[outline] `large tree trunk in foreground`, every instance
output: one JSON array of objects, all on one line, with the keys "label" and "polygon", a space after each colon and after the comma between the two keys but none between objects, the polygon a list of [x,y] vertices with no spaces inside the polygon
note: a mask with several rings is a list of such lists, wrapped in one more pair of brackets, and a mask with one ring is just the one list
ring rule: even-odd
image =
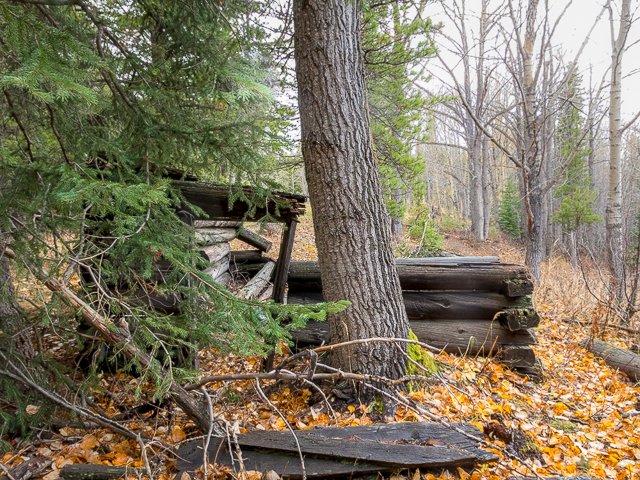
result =
[{"label": "large tree trunk in foreground", "polygon": [[[380,181],[372,146],[363,79],[358,0],[294,0],[295,53],[302,135],[302,148],[313,216],[324,295],[328,301],[348,300],[353,303],[342,313],[329,317],[330,343],[373,337],[408,337],[408,320],[403,307],[401,290],[392,253],[389,216],[383,204]],[[338,350],[331,360],[333,365],[351,372],[366,373],[398,378],[405,373],[405,359],[392,344],[378,343]]]}]

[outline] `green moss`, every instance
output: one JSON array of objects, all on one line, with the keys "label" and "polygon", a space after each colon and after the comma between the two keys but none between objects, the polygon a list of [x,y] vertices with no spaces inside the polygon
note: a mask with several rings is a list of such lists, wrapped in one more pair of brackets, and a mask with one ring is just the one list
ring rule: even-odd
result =
[{"label": "green moss", "polygon": [[[408,344],[408,353],[410,358],[428,370],[433,372],[437,372],[437,368],[436,363],[430,353],[418,345],[414,344]],[[426,373],[416,365],[408,361],[407,368],[407,375],[423,375]],[[409,339],[412,340],[418,341],[417,337],[410,329],[409,334]]]}]

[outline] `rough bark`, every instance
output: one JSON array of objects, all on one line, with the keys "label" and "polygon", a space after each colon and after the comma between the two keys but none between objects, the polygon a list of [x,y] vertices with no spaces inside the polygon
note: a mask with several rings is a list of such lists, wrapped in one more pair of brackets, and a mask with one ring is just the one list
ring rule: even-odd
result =
[{"label": "rough bark", "polygon": [[[311,203],[324,293],[328,301],[346,299],[353,303],[343,312],[329,317],[330,341],[335,342],[374,337],[407,337],[408,321],[403,307],[400,285],[393,260],[389,217],[382,200],[381,187],[376,161],[373,152],[364,86],[359,16],[360,4],[359,0],[294,0],[295,54],[302,136],[302,150]],[[340,349],[331,359],[332,364],[348,371],[375,374],[398,378],[405,373],[405,359],[392,345],[379,343],[350,349]]]},{"label": "rough bark", "polygon": [[[35,356],[35,352],[31,336],[31,329],[25,329],[23,313],[19,305],[15,300],[15,289],[13,283],[8,258],[2,253],[2,243],[0,243],[0,331],[10,336],[11,340],[0,347],[5,351],[17,353],[27,362]],[[0,234],[0,241],[3,239]]]}]

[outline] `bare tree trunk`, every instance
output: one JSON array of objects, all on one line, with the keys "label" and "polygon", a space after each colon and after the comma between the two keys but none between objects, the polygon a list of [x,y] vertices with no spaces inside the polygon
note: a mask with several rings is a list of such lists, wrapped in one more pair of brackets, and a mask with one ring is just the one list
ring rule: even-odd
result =
[{"label": "bare tree trunk", "polygon": [[[314,221],[324,295],[327,301],[348,300],[353,303],[343,313],[331,315],[329,321],[330,343],[374,337],[408,337],[408,324],[392,252],[389,217],[382,200],[380,180],[371,141],[362,70],[362,54],[360,41],[359,0],[294,0],[295,54],[302,135],[302,149]],[[405,358],[393,345],[379,343],[339,350],[331,359],[333,365],[350,372],[376,374],[398,379],[405,371]]]},{"label": "bare tree trunk", "polygon": [[623,129],[621,120],[622,84],[622,61],[625,48],[625,44],[631,25],[630,0],[623,0],[619,33],[614,40],[613,14],[611,8],[611,0],[606,3],[610,11],[611,40],[612,54],[610,100],[609,125],[609,185],[606,212],[606,230],[608,262],[611,273],[614,290],[617,299],[622,303],[625,292],[624,265],[622,230],[623,225],[622,210],[621,155],[621,149]]},{"label": "bare tree trunk", "polygon": [[[397,217],[391,217],[391,231],[394,238],[398,240],[402,237],[403,231],[403,222],[402,216]],[[402,188],[394,188],[393,199],[400,205],[404,201]]]}]

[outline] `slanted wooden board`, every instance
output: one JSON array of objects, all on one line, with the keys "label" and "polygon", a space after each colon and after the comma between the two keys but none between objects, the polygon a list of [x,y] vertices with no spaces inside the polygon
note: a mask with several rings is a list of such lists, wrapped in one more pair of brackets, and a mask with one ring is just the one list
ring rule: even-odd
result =
[{"label": "slanted wooden board", "polygon": [[250,230],[244,227],[239,229],[237,236],[238,239],[266,253],[270,250],[272,246],[272,242],[266,238],[257,233]]},{"label": "slanted wooden board", "polygon": [[[533,303],[530,296],[515,298],[507,297],[496,292],[478,291],[450,291],[446,292],[436,291],[412,292],[402,291],[403,299],[407,315],[410,320],[461,319],[488,320],[493,319],[497,312],[507,309],[522,312],[529,310],[533,311]],[[304,304],[319,303],[324,301],[322,292],[290,292],[287,298],[287,304]]]},{"label": "slanted wooden board", "polygon": [[[408,422],[404,423],[375,425],[353,427],[325,428],[295,432],[302,444],[309,439],[321,436],[327,439],[339,440],[337,446],[333,448],[340,451],[345,442],[364,441],[371,443],[415,440],[429,444],[440,453],[466,451],[474,456],[476,464],[497,461],[497,455],[479,449],[477,443],[473,440],[440,424],[423,422]],[[266,453],[262,451],[251,451],[248,443],[264,444],[267,440],[271,441],[269,449],[283,438],[293,439],[288,431],[282,432],[254,432],[238,435],[238,441],[243,450],[243,455],[247,468],[260,471],[271,469],[288,478],[301,478],[302,473],[296,448],[291,454],[277,453]],[[389,466],[341,461],[305,456],[306,473],[309,478],[327,478],[390,471],[395,468]],[[192,471],[202,466],[203,456],[202,441],[195,441],[185,445],[179,449],[177,467],[179,471]],[[230,464],[230,459],[225,447],[227,439],[221,439],[224,445],[218,450],[221,444],[217,441],[209,448],[210,462],[215,458],[218,463]],[[456,427],[474,436],[482,438],[482,434],[477,428],[467,424],[455,424]],[[393,445],[378,443],[386,448]],[[446,447],[453,447],[464,450],[455,450]],[[413,445],[394,445],[400,447]]]}]

